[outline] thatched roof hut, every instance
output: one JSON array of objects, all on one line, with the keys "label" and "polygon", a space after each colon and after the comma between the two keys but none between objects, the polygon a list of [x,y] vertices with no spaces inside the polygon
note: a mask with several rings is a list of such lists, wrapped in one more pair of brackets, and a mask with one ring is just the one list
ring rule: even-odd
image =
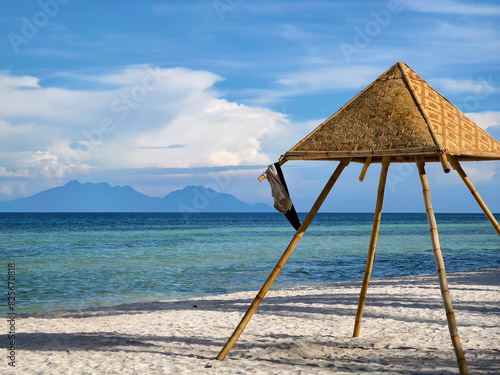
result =
[{"label": "thatched roof hut", "polygon": [[404,63],[398,62],[357,95],[350,101],[282,156],[281,161],[296,160],[339,160],[350,156],[354,162],[365,162],[367,157],[372,157],[372,162],[380,162],[383,156],[391,156],[391,162],[407,162],[409,157],[423,156],[426,161],[439,161],[441,155],[453,155],[458,161],[485,160],[500,160],[500,143],[466,116]]},{"label": "thatched roof hut", "polygon": [[[223,360],[241,334],[308,227],[345,167],[352,161],[364,164],[359,180],[363,181],[370,163],[382,163],[373,225],[364,277],[360,295],[353,336],[359,335],[366,294],[373,264],[388,170],[391,163],[415,162],[418,167],[440,286],[452,342],[461,374],[469,374],[458,333],[448,288],[445,270],[425,167],[426,162],[441,162],[445,173],[450,172],[449,162],[459,174],[500,236],[500,226],[479,195],[460,165],[460,161],[500,160],[500,143],[468,118],[420,77],[403,62],[398,62],[282,156],[277,166],[291,160],[331,160],[340,162],[307,216],[295,234],[288,246],[231,337],[216,359]],[[259,180],[265,179],[264,174]]]}]

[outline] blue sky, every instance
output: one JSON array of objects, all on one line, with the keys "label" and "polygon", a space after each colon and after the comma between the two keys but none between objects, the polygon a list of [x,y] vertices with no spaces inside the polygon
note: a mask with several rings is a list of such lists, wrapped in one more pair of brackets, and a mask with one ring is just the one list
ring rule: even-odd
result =
[{"label": "blue sky", "polygon": [[[500,6],[496,1],[421,0],[361,1],[267,1],[253,0],[145,1],[44,0],[28,2],[3,1],[0,7],[0,191],[0,201],[26,196],[77,179],[82,182],[107,182],[113,185],[128,185],[150,196],[161,196],[188,185],[201,185],[232,194],[248,203],[271,203],[269,184],[256,180],[264,169],[397,61],[403,61],[494,137],[500,140]],[[357,181],[361,165],[349,165],[323,207],[328,211],[374,211],[380,166],[372,166],[364,183]],[[282,167],[298,210],[307,212],[337,164],[333,162],[289,162]],[[393,164],[390,169],[384,211],[424,212],[421,189],[415,166]],[[427,166],[435,210],[442,212],[475,212],[480,210],[455,172],[445,175],[439,165]],[[500,162],[462,163],[474,184],[493,212],[500,212]]]}]

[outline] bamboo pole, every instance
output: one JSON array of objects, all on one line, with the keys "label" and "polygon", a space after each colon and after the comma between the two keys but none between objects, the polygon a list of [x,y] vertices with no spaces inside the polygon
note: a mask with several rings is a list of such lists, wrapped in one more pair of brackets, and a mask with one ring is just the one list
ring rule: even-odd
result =
[{"label": "bamboo pole", "polygon": [[217,356],[217,360],[224,360],[231,349],[240,336],[268,291],[279,274],[313,219],[343,170],[350,162],[350,159],[346,159],[341,161],[320,194],[315,203],[299,228],[294,236],[280,259],[264,284],[245,314],[230,338]]},{"label": "bamboo pole", "polygon": [[360,294],[355,323],[353,337],[358,337],[360,330],[363,311],[370,277],[374,260],[375,251],[380,223],[386,182],[388,170],[390,164],[391,158],[386,156],[382,161],[382,168],[379,182],[377,199],[375,211],[372,231],[364,277]]},{"label": "bamboo pole", "polygon": [[464,171],[458,161],[453,155],[449,155],[449,161],[452,166],[458,173],[466,185],[489,220],[499,235],[500,235],[500,226],[496,219],[492,214],[484,202]]},{"label": "bamboo pole", "polygon": [[283,158],[288,161],[293,160],[313,160],[323,158],[326,160],[334,158],[357,157],[366,157],[395,156],[393,157],[402,156],[416,157],[414,156],[424,154],[429,157],[434,157],[437,162],[440,157],[436,154],[440,152],[439,146],[432,146],[430,147],[422,147],[399,149],[377,150],[338,151],[288,151],[280,160]]},{"label": "bamboo pole", "polygon": [[460,373],[462,375],[468,375],[468,370],[463,351],[459,337],[448,287],[445,268],[440,246],[436,220],[433,211],[429,186],[424,166],[425,166],[424,160],[418,157],[417,162],[422,187],[426,211],[429,224],[432,244],[437,268],[441,292],[442,297],[446,313],[449,331],[456,356]]},{"label": "bamboo pole", "polygon": [[363,166],[359,177],[359,181],[362,182],[363,182],[366,176],[367,172],[372,160],[372,157],[370,156],[371,157],[367,157]]},{"label": "bamboo pole", "polygon": [[447,157],[445,152],[441,152],[439,155],[440,161],[442,165],[442,167],[445,173],[449,173],[450,171],[450,167],[448,163]]}]

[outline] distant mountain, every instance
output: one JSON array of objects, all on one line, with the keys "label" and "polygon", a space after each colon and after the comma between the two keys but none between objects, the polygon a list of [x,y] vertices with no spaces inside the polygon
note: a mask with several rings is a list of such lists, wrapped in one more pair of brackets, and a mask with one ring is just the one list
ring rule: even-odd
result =
[{"label": "distant mountain", "polygon": [[275,211],[271,206],[259,203],[253,206],[240,200],[229,194],[219,193],[211,189],[198,186],[189,186],[181,190],[174,191],[162,198],[150,197],[136,191],[129,186],[122,187],[118,186],[113,187],[106,183],[81,183],[77,181],[70,181],[66,185],[46,190],[29,197],[16,199],[11,201],[0,203],[0,212],[270,212]]}]

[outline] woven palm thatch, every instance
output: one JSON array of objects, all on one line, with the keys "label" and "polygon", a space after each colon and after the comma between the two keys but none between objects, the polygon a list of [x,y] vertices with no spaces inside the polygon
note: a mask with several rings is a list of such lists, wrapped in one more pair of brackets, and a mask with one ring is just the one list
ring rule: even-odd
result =
[{"label": "woven palm thatch", "polygon": [[454,155],[459,161],[474,160],[500,160],[500,143],[467,117],[419,76],[403,62],[398,62],[285,154],[280,161],[295,160],[339,160],[350,156],[353,161],[364,162],[367,157],[373,157],[372,162],[380,162],[383,156],[393,156],[392,162],[413,160],[413,156],[424,156],[426,161],[438,161],[442,154]]}]

